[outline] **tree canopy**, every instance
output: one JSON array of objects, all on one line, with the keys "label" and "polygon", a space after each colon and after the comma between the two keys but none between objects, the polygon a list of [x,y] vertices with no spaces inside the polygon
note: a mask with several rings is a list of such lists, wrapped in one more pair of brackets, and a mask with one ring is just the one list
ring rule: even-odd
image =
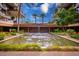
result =
[{"label": "tree canopy", "polygon": [[56,18],[60,18],[56,20],[56,23],[59,25],[66,25],[74,23],[77,23],[79,20],[79,15],[74,7],[73,6],[67,9],[63,8],[61,8],[56,12],[55,17]]}]

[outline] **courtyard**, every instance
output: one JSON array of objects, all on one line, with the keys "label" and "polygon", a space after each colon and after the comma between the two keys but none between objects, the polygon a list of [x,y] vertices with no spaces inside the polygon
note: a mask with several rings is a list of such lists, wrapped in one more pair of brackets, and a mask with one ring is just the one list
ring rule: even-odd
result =
[{"label": "courtyard", "polygon": [[[60,4],[54,3],[23,3],[4,3],[2,4],[1,2],[0,6],[1,10],[0,12],[2,13],[0,16],[0,55],[6,55],[4,56],[11,55],[17,55],[15,56],[21,55],[25,55],[23,56],[28,55],[26,56],[30,55],[35,56],[33,55],[38,56],[36,55],[43,56],[50,56],[55,55],[55,56],[59,55],[59,56],[63,55],[61,56],[67,55],[65,56],[70,55],[75,56],[79,55],[79,28],[78,30],[79,26],[79,4],[75,3],[58,3]],[[6,16],[2,15],[3,14],[7,15]],[[4,8],[6,7],[7,9]]]}]

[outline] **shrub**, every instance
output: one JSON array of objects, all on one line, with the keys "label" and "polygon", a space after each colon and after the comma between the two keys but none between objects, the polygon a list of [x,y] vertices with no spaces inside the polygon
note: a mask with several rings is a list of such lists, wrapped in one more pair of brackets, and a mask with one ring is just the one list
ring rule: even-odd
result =
[{"label": "shrub", "polygon": [[72,29],[68,29],[66,32],[70,34],[73,34],[75,31]]},{"label": "shrub", "polygon": [[16,32],[16,29],[12,29],[12,32]]},{"label": "shrub", "polygon": [[36,44],[19,44],[21,45],[17,44],[12,45],[8,44],[0,44],[0,51],[79,51],[79,49],[74,47],[75,46],[51,46],[47,48],[41,48],[40,45]]},{"label": "shrub", "polygon": [[0,44],[0,51],[41,51],[41,47],[37,44],[19,44],[21,45],[16,44],[12,45],[8,44]]},{"label": "shrub", "polygon": [[23,50],[32,51],[41,51],[41,49],[40,45],[36,44],[26,44],[23,49]]},{"label": "shrub", "polygon": [[16,33],[15,32],[11,32],[11,35],[16,35]]},{"label": "shrub", "polygon": [[73,34],[69,36],[73,37],[71,38],[79,39],[79,34]]},{"label": "shrub", "polygon": [[10,32],[5,32],[6,37],[7,36],[10,36],[11,35]]},{"label": "shrub", "polygon": [[0,33],[0,40],[3,40],[5,36],[5,33]]},{"label": "shrub", "polygon": [[24,30],[20,30],[19,32],[20,34],[24,33]]},{"label": "shrub", "polygon": [[11,35],[16,35],[16,29],[12,29]]},{"label": "shrub", "polygon": [[47,48],[46,47],[46,51],[60,51],[60,47],[58,46],[51,46]]},{"label": "shrub", "polygon": [[43,50],[48,51],[79,51],[79,49],[72,46],[53,46],[49,47]]},{"label": "shrub", "polygon": [[53,31],[55,32],[60,32],[62,31],[58,28]]}]

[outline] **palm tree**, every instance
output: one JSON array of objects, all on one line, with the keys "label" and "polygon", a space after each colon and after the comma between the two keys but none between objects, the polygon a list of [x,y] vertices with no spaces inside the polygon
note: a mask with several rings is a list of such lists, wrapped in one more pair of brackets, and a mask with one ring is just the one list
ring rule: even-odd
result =
[{"label": "palm tree", "polygon": [[35,22],[36,24],[36,19],[37,15],[35,14],[33,14],[33,17],[35,18]]},{"label": "palm tree", "polygon": [[18,33],[20,28],[19,24],[19,20],[21,8],[21,3],[19,4],[18,15],[18,20],[17,18],[18,22],[17,31]]},{"label": "palm tree", "polygon": [[44,21],[45,14],[43,12],[40,16],[42,19],[42,24]]}]

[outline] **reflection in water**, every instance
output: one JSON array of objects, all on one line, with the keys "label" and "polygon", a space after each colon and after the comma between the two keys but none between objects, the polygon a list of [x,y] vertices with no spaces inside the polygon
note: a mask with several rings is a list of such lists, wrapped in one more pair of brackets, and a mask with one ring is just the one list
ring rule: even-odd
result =
[{"label": "reflection in water", "polygon": [[39,44],[43,47],[47,47],[51,44],[53,43],[51,41],[50,43],[48,42],[52,37],[50,34],[46,33],[29,33],[29,38],[28,36],[27,42],[31,43],[35,43]]},{"label": "reflection in water", "polygon": [[79,44],[65,39],[59,37],[55,35],[52,35],[48,33],[27,33],[27,34],[18,38],[12,39],[4,42],[2,43],[9,44],[22,44],[31,43],[40,44],[42,48],[44,48],[50,46],[79,46]]}]

